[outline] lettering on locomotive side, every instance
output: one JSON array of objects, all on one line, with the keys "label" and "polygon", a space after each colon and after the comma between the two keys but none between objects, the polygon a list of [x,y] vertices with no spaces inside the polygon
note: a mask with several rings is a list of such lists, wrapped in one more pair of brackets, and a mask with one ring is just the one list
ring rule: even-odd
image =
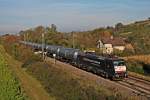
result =
[{"label": "lettering on locomotive side", "polygon": [[83,58],[83,60],[88,61],[92,63],[100,64],[100,62],[98,61],[92,60],[87,58]]}]

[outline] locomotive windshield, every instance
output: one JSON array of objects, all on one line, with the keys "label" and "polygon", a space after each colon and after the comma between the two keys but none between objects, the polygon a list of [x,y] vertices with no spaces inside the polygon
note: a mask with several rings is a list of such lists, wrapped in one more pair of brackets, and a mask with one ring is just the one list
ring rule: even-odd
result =
[{"label": "locomotive windshield", "polygon": [[113,60],[114,68],[116,73],[125,72],[126,70],[126,66],[124,60],[115,60],[114,62]]},{"label": "locomotive windshield", "polygon": [[125,62],[122,60],[117,60],[119,61],[115,61],[113,62],[114,66],[125,66]]}]

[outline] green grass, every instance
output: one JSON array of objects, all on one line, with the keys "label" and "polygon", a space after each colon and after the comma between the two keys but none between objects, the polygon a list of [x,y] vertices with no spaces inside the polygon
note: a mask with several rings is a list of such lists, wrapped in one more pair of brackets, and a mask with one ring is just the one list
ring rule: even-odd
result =
[{"label": "green grass", "polygon": [[25,98],[22,92],[21,91],[20,85],[19,84],[15,77],[14,77],[12,73],[8,67],[7,62],[5,60],[3,55],[2,54],[4,53],[2,49],[0,47],[0,100],[24,100]]},{"label": "green grass", "polygon": [[136,61],[131,61],[133,60],[127,62],[127,69],[132,72],[133,72],[144,75],[144,72],[143,65]]}]

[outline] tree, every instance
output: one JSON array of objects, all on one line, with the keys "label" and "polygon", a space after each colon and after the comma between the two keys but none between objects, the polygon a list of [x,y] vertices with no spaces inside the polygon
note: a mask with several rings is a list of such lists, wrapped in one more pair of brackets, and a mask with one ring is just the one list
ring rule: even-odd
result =
[{"label": "tree", "polygon": [[107,26],[106,29],[113,29],[111,30],[115,29],[111,26]]},{"label": "tree", "polygon": [[119,29],[123,27],[123,24],[121,23],[117,23],[115,26],[116,29]]},{"label": "tree", "polygon": [[45,28],[43,26],[39,26],[34,29],[34,30],[36,34],[41,34],[45,32]]},{"label": "tree", "polygon": [[51,24],[51,29],[53,33],[56,33],[57,32],[57,28],[55,24]]},{"label": "tree", "polygon": [[53,34],[57,33],[57,28],[55,24],[51,24],[51,27],[46,27],[45,30],[47,34]]},{"label": "tree", "polygon": [[103,31],[105,32],[101,33],[102,37],[111,37],[113,35],[108,31]]},{"label": "tree", "polygon": [[52,32],[51,28],[50,27],[46,27],[46,32],[47,34],[51,34]]}]

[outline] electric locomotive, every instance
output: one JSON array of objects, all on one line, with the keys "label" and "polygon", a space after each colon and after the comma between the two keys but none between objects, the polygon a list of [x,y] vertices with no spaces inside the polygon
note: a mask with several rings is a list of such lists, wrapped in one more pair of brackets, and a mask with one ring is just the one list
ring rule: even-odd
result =
[{"label": "electric locomotive", "polygon": [[90,71],[99,75],[101,75],[107,78],[116,79],[122,79],[126,77],[127,77],[127,71],[126,67],[125,62],[124,60],[117,57],[105,57],[89,54],[82,54],[84,55],[80,55],[78,61],[78,65],[79,63],[80,68],[84,69],[88,71]]}]

